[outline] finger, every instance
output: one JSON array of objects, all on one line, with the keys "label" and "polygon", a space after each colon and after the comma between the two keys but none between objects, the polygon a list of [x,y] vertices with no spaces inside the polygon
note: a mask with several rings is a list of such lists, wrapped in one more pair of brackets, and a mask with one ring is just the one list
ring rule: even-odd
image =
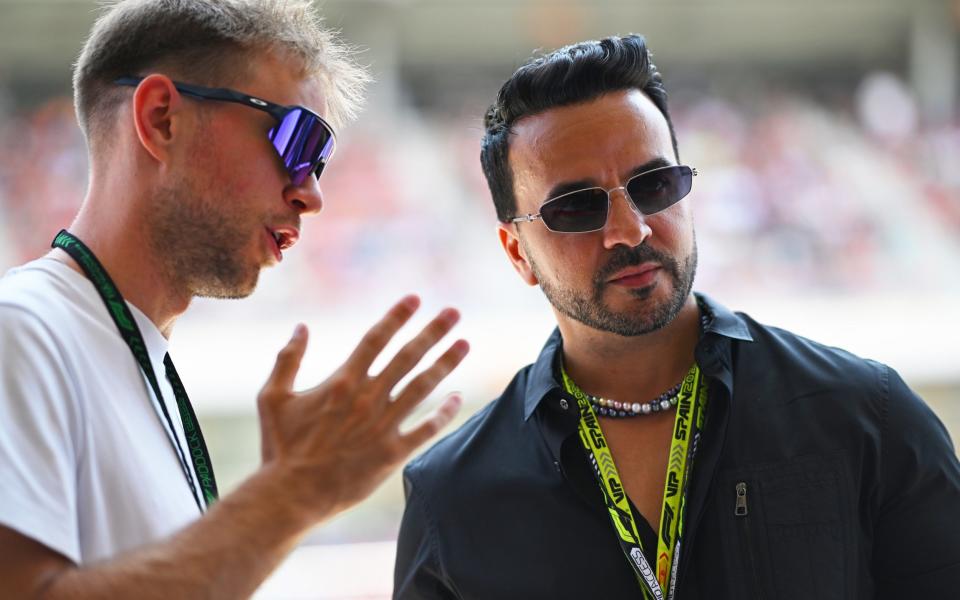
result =
[{"label": "finger", "polygon": [[418,375],[409,382],[387,409],[388,416],[398,422],[406,418],[419,403],[436,388],[439,383],[460,363],[469,351],[469,344],[463,339],[457,341],[427,369]]},{"label": "finger", "polygon": [[344,364],[344,368],[356,375],[366,375],[372,363],[397,332],[410,318],[420,305],[420,299],[414,295],[408,295],[402,299],[389,310],[384,317],[367,332]]},{"label": "finger", "polygon": [[299,323],[295,328],[293,335],[287,344],[278,354],[273,370],[264,387],[287,391],[291,391],[302,361],[308,341],[308,331],[305,325]]},{"label": "finger", "polygon": [[421,361],[424,356],[439,340],[445,336],[460,319],[459,312],[454,309],[445,309],[438,314],[420,333],[403,347],[376,378],[377,385],[384,394],[392,390],[395,385]]},{"label": "finger", "polygon": [[424,420],[407,433],[401,436],[402,451],[408,455],[439,432],[451,422],[459,412],[463,402],[462,396],[458,393],[452,393],[446,397],[442,404],[428,415]]}]

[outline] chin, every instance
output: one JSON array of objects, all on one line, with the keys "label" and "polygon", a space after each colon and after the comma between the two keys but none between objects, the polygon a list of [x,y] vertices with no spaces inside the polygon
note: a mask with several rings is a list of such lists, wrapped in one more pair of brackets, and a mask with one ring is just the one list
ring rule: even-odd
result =
[{"label": "chin", "polygon": [[198,297],[225,299],[240,299],[248,297],[255,291],[258,282],[259,268],[251,274],[241,278],[235,277],[227,279],[220,277],[214,277],[208,278],[199,285],[194,287],[193,296]]},{"label": "chin", "polygon": [[655,281],[645,286],[615,290],[608,287],[604,291],[603,296],[597,297],[596,301],[602,302],[609,311],[628,313],[640,310],[649,310],[663,304],[671,302],[675,293],[672,285]]},{"label": "chin", "polygon": [[[655,284],[651,284],[651,285],[639,288],[633,288],[627,291],[632,299],[646,301],[653,299],[656,301],[656,292],[659,287]],[[664,300],[663,298],[659,298],[660,302]]]}]

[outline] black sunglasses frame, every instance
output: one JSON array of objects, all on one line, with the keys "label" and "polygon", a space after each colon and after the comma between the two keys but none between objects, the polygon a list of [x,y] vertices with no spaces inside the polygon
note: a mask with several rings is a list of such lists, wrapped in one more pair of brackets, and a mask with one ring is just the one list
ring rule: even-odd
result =
[{"label": "black sunglasses frame", "polygon": [[[303,111],[319,121],[322,126],[327,130],[333,143],[333,147],[326,159],[319,160],[317,165],[313,166],[310,171],[317,179],[336,149],[336,135],[331,125],[319,115],[304,106],[296,105],[285,106],[271,102],[228,88],[213,88],[173,81],[174,87],[183,94],[203,100],[211,100],[236,103],[268,113],[276,120],[279,127],[288,114],[297,110]],[[117,85],[137,87],[146,77],[124,76],[113,81]],[[294,177],[293,173],[289,174]]]}]

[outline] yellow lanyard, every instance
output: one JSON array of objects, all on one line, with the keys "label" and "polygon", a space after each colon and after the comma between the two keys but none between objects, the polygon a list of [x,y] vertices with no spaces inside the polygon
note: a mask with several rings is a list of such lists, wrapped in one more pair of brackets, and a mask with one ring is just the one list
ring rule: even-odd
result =
[{"label": "yellow lanyard", "polygon": [[580,409],[579,436],[593,467],[594,473],[604,494],[611,521],[622,549],[641,584],[646,600],[661,600],[674,597],[683,524],[684,502],[698,438],[703,425],[707,395],[707,383],[695,363],[685,377],[678,395],[674,431],[669,455],[658,539],[657,568],[653,570],[644,555],[641,541],[622,482],[592,406],[586,394],[576,386],[565,370],[561,369],[565,390],[576,398]]}]

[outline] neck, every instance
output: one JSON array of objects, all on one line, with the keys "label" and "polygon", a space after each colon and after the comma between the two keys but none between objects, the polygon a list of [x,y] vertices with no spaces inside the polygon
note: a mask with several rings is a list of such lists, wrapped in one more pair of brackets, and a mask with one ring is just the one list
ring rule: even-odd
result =
[{"label": "neck", "polygon": [[[143,221],[132,217],[131,211],[98,211],[89,198],[68,230],[89,247],[104,267],[124,298],[134,305],[152,321],[165,337],[169,338],[176,318],[186,310],[192,297],[187,290],[177,290],[165,273],[162,259],[153,255],[147,241]],[[48,256],[65,263],[78,272],[84,273],[78,264],[65,252],[55,248]]]},{"label": "neck", "polygon": [[681,381],[694,361],[694,352],[699,336],[699,309],[692,294],[672,322],[660,330],[640,336],[626,337],[590,328],[581,323],[564,318],[558,321],[563,339],[563,359],[567,372],[580,388],[589,394],[626,402],[645,402],[659,395]]}]

